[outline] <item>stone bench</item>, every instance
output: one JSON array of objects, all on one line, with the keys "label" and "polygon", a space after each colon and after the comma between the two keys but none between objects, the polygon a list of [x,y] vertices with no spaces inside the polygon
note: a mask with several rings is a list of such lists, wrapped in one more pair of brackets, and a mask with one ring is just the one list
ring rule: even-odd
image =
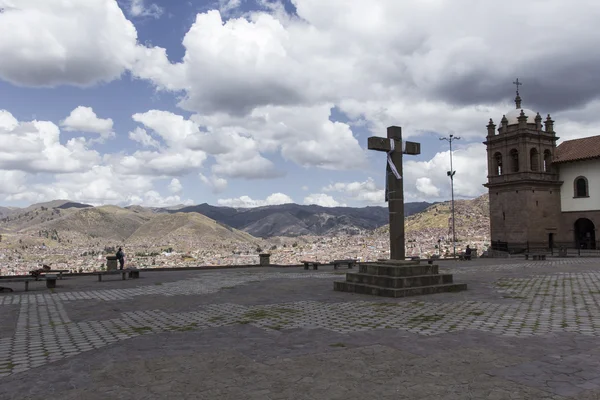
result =
[{"label": "stone bench", "polygon": [[313,270],[317,270],[319,265],[323,264],[322,263],[315,261],[300,261],[303,265],[304,263],[304,269],[307,270],[312,266]]},{"label": "stone bench", "polygon": [[533,260],[546,260],[546,254],[540,253],[525,253],[525,260],[528,260],[531,255],[532,259]]},{"label": "stone bench", "polygon": [[121,274],[122,276],[122,280],[126,280],[127,276],[132,279],[136,279],[139,278],[139,269],[135,268],[130,268],[132,269],[115,270],[107,271],[102,271],[94,273],[98,276],[98,281],[101,282],[102,280],[102,276],[105,275],[110,275]]},{"label": "stone bench", "polygon": [[127,275],[128,271],[126,270],[110,270],[112,271],[107,271],[95,272],[95,275],[99,276],[98,277],[98,282],[101,282],[104,275],[114,275],[121,274],[122,276],[122,280],[126,280]]},{"label": "stone bench", "polygon": [[346,259],[344,260],[334,260],[332,263],[334,267],[334,269],[338,269],[338,267],[343,265],[347,265],[348,269],[350,269],[354,267],[357,264],[358,260],[354,259]]},{"label": "stone bench", "polygon": [[138,279],[139,277],[139,273],[140,273],[139,269],[135,268],[132,268],[124,270],[128,272],[128,274],[129,278],[134,279]]},{"label": "stone bench", "polygon": [[67,273],[70,271],[68,270],[44,270],[46,271],[41,271],[40,274],[49,274],[58,273],[58,279],[62,280],[63,278],[63,273]]},{"label": "stone bench", "polygon": [[[46,275],[43,277],[37,277],[39,278],[29,277],[14,278],[4,279],[0,280],[0,283],[7,282],[7,283],[16,282],[25,282],[25,291],[29,291],[29,282],[33,281],[37,281],[41,279],[46,280],[46,288],[52,289],[56,287],[56,283],[57,277],[56,275]],[[5,290],[10,292],[14,291],[10,288],[4,287],[0,287],[0,292]]]}]

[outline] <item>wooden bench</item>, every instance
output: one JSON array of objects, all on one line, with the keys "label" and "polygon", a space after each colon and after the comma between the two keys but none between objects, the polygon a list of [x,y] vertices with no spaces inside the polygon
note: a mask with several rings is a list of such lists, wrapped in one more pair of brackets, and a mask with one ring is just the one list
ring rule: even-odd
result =
[{"label": "wooden bench", "polygon": [[349,270],[350,269],[353,268],[357,263],[358,260],[354,259],[347,259],[343,260],[334,260],[332,263],[334,267],[334,269],[338,269],[338,267],[343,265],[347,265]]},{"label": "wooden bench", "polygon": [[546,260],[546,254],[540,253],[525,253],[525,259],[528,260],[531,255],[532,259],[533,260]]},{"label": "wooden bench", "polygon": [[304,264],[304,269],[307,270],[308,270],[311,265],[313,269],[313,270],[317,270],[319,265],[323,264],[322,263],[315,261],[299,261]]},{"label": "wooden bench", "polygon": [[[0,283],[7,282],[7,283],[14,282],[25,282],[25,291],[29,291],[29,282],[34,281],[40,280],[40,278],[29,277],[21,277],[19,278],[14,278],[4,279],[0,280]],[[46,288],[52,289],[56,287],[56,283],[57,277],[56,275],[47,275],[41,278],[46,281]],[[7,291],[11,292],[14,291],[10,288],[4,287],[0,287],[0,291]]]}]

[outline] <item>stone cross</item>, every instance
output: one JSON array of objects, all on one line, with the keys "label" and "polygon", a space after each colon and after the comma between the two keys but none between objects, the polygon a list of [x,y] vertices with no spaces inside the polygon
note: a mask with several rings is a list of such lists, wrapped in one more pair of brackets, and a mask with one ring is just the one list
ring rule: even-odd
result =
[{"label": "stone cross", "polygon": [[377,137],[368,137],[368,150],[384,151],[388,153],[388,159],[386,179],[387,198],[389,211],[390,255],[391,260],[405,260],[405,237],[404,214],[404,204],[402,174],[402,162],[403,154],[416,155],[420,154],[420,143],[410,142],[402,142],[402,138],[401,127],[393,126],[387,128],[387,138]]}]

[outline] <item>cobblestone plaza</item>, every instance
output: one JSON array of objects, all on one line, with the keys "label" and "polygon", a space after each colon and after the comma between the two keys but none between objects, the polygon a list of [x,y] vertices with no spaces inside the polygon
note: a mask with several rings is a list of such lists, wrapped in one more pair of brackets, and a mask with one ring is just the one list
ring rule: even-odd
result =
[{"label": "cobblestone plaza", "polygon": [[310,271],[294,268],[264,268],[200,271],[142,272],[140,279],[123,281],[112,277],[100,283],[92,276],[71,277],[61,281],[52,293],[41,283],[33,283],[29,292],[22,292],[22,284],[9,284],[16,292],[0,295],[0,398],[63,399],[149,398],[230,399],[352,399],[357,398],[408,399],[565,399],[600,399],[600,260],[583,258],[525,262],[521,260],[479,260],[463,263],[441,261],[440,272],[455,274],[455,281],[468,283],[469,291],[396,299],[388,299],[333,291],[333,281],[343,279],[344,272],[330,270]]}]

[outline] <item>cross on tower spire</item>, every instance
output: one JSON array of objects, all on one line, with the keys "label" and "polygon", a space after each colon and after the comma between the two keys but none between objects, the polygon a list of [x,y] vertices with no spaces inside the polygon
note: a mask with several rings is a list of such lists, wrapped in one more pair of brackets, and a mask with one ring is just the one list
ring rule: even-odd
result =
[{"label": "cross on tower spire", "polygon": [[521,81],[520,83],[518,78],[512,83],[516,85],[516,99],[515,97],[516,108],[519,109],[521,108],[521,98],[519,94],[519,86],[523,85]]}]

